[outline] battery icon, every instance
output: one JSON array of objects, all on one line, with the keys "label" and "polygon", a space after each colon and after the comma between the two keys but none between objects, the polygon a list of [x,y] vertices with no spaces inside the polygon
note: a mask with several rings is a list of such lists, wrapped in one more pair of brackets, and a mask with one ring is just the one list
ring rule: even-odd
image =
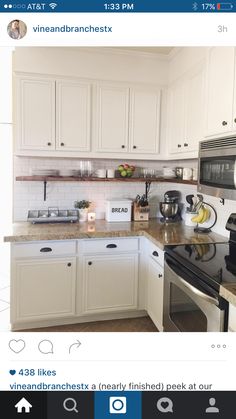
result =
[{"label": "battery icon", "polygon": [[232,3],[217,3],[217,10],[224,11],[228,11],[232,10],[234,6],[233,5]]}]

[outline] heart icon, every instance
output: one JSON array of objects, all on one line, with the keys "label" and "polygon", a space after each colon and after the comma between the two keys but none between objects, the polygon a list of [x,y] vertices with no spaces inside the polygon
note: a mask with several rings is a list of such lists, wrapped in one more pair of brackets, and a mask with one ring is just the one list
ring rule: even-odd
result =
[{"label": "heart icon", "polygon": [[12,376],[16,374],[16,370],[10,370],[9,372],[11,376],[12,374]]},{"label": "heart icon", "polygon": [[18,353],[19,353],[24,350],[25,346],[25,341],[21,339],[17,340],[13,339],[9,341],[9,347],[13,352]]}]

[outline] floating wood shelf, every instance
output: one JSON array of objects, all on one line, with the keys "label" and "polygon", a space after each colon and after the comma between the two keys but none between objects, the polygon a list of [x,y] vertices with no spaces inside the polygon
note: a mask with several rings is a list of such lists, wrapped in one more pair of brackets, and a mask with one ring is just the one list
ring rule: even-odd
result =
[{"label": "floating wood shelf", "polygon": [[47,182],[145,182],[146,186],[151,184],[153,182],[162,182],[177,183],[182,184],[197,185],[197,181],[189,181],[176,178],[167,179],[163,178],[137,178],[133,177],[125,178],[120,177],[118,178],[108,178],[86,177],[80,177],[58,176],[38,176],[17,176],[15,181],[39,181],[43,182],[44,186],[43,194],[44,196],[44,201],[46,201]]},{"label": "floating wood shelf", "polygon": [[15,181],[32,181],[55,182],[154,182],[159,183],[157,182],[177,183],[182,184],[197,185],[197,181],[192,181],[184,180],[177,178],[168,178],[170,179],[164,178],[134,178],[136,177],[124,178],[121,177],[117,178],[108,178],[86,177],[80,177],[58,176],[17,176]]}]

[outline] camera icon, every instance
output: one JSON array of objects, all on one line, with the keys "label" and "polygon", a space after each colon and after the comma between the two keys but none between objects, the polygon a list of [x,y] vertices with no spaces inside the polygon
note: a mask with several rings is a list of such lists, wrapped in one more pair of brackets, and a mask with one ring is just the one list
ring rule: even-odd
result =
[{"label": "camera icon", "polygon": [[110,397],[109,400],[109,413],[112,414],[126,414],[127,412],[127,401],[126,397]]}]

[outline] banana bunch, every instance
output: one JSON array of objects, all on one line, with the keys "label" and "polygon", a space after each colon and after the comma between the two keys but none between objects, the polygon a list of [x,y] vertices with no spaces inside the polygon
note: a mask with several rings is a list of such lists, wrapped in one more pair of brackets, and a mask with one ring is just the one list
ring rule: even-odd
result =
[{"label": "banana bunch", "polygon": [[209,219],[211,213],[209,209],[207,208],[202,204],[201,208],[199,210],[198,214],[191,218],[191,221],[199,224],[203,224],[205,222]]}]

